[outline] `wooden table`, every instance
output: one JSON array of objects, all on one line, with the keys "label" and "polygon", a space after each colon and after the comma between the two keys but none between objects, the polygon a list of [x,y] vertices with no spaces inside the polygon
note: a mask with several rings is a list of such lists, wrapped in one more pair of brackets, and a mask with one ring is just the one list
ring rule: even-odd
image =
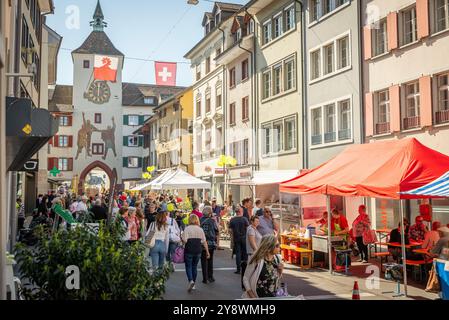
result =
[{"label": "wooden table", "polygon": [[[411,250],[416,247],[419,247],[423,244],[421,243],[411,243],[407,245],[405,245],[405,249],[407,250]],[[396,247],[400,248],[402,247],[401,243],[397,242],[389,242],[391,243],[386,243],[386,245],[392,247]],[[400,259],[402,255],[396,257],[398,258],[396,259],[399,264],[400,260]]]},{"label": "wooden table", "polygon": [[312,239],[308,238],[306,238],[291,234],[281,234],[281,244],[288,244],[289,242],[289,240],[295,240],[301,242],[307,243],[307,249],[311,250],[312,248]]},{"label": "wooden table", "polygon": [[427,249],[420,248],[418,249],[414,249],[413,252],[416,253],[420,254],[427,255],[428,251]]},{"label": "wooden table", "polygon": [[[411,244],[405,245],[406,250],[407,249],[411,249],[415,247],[418,247],[422,245],[422,243],[409,243]],[[388,246],[395,247],[402,247],[402,244],[397,242],[390,242],[385,244]]]},{"label": "wooden table", "polygon": [[[378,244],[380,248],[380,252],[382,252],[382,244],[383,246],[382,240],[385,239],[385,243],[387,243],[389,234],[391,233],[391,229],[383,228],[380,229],[376,229],[375,232],[379,234],[379,243],[376,242],[374,245],[375,253],[377,253],[377,246]],[[371,255],[371,249],[370,251],[370,257]]]}]

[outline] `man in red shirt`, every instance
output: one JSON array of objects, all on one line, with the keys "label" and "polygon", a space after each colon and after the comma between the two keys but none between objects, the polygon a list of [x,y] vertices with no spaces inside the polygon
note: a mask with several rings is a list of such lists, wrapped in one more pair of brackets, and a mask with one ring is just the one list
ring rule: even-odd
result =
[{"label": "man in red shirt", "polygon": [[331,230],[334,236],[342,236],[346,237],[346,236],[349,232],[349,226],[347,220],[337,209],[333,209],[332,212]]}]

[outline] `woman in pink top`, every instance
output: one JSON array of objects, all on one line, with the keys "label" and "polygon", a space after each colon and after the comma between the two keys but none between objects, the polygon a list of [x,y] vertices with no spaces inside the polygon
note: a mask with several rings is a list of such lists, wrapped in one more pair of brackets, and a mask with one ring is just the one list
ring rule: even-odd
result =
[{"label": "woman in pink top", "polygon": [[368,262],[369,257],[368,256],[368,247],[363,241],[363,234],[368,230],[370,230],[371,226],[370,220],[366,212],[366,205],[360,205],[358,209],[359,213],[358,217],[354,221],[352,226],[353,228],[353,235],[356,239],[358,249],[359,248],[361,256],[359,262]]},{"label": "woman in pink top", "polygon": [[195,214],[200,220],[203,216],[202,212],[198,210],[199,206],[198,202],[194,201],[192,207],[193,209],[191,214]]}]

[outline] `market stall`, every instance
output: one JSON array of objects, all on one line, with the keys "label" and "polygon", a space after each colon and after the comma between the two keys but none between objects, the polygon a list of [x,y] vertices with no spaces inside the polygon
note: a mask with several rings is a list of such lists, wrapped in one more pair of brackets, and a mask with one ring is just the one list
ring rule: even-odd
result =
[{"label": "market stall", "polygon": [[[327,196],[327,211],[331,212],[330,195],[343,196],[381,198],[400,200],[401,226],[403,231],[404,204],[402,199],[417,199],[433,197],[406,193],[429,184],[449,171],[449,157],[425,146],[415,139],[405,139],[387,141],[351,146],[331,160],[293,179],[280,184],[280,192],[302,195],[307,194],[322,194]],[[404,234],[402,232],[402,250],[405,294],[407,294],[407,284]],[[331,219],[328,219],[328,237],[331,237]],[[328,241],[329,257],[332,252],[332,241]],[[332,263],[329,263],[329,270],[332,274]]]},{"label": "market stall", "polygon": [[163,175],[153,181],[150,186],[152,190],[166,190],[189,189],[211,189],[211,184],[196,177],[191,175],[183,170],[178,168],[179,169],[173,169],[168,171]]},{"label": "market stall", "polygon": [[298,226],[300,222],[300,217],[298,196],[295,195],[290,197],[283,196],[282,205],[280,202],[279,189],[279,184],[284,181],[292,179],[299,174],[299,170],[267,170],[265,171],[255,171],[251,177],[233,180],[226,183],[228,185],[248,186],[251,190],[253,199],[256,198],[261,200],[264,207],[270,208],[276,221],[280,224],[281,216],[283,216],[283,220],[287,225]]}]

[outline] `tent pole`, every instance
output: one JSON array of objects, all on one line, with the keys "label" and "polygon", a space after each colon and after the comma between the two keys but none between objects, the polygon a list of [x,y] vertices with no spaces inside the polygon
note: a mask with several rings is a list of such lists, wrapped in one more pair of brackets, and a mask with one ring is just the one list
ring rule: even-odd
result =
[{"label": "tent pole", "polygon": [[400,220],[401,226],[401,239],[402,259],[403,270],[404,282],[404,293],[407,298],[408,291],[407,293],[407,280],[406,259],[405,238],[404,217],[404,204],[402,199],[401,198],[400,202],[401,222]]},{"label": "tent pole", "polygon": [[329,272],[331,275],[333,271],[332,268],[332,251],[331,232],[331,222],[332,218],[330,204],[330,196],[328,195],[326,195],[326,209],[328,213],[328,246],[329,266]]},{"label": "tent pole", "polygon": [[280,220],[279,231],[278,229],[279,234],[281,234],[283,217],[282,200],[282,194],[279,190],[279,194],[280,210]]}]

